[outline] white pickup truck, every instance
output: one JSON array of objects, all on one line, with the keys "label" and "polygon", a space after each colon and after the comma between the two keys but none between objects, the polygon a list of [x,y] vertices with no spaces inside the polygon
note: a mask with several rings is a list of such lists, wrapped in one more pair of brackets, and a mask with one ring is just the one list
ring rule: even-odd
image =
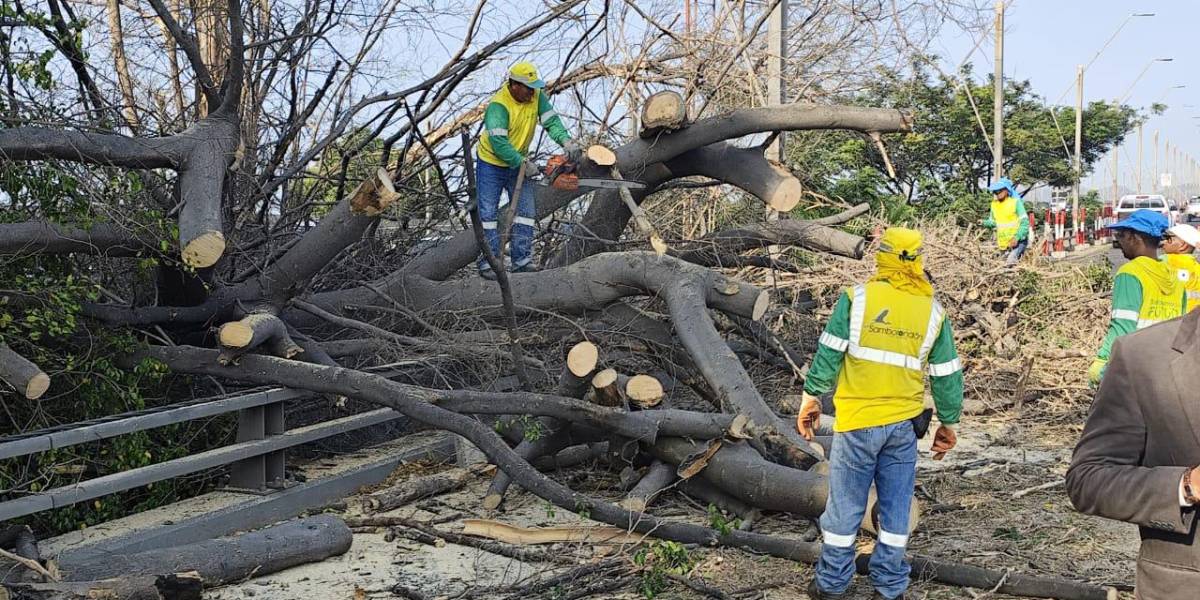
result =
[{"label": "white pickup truck", "polygon": [[1183,217],[1186,222],[1191,222],[1194,220],[1200,220],[1200,196],[1194,196],[1189,199]]}]

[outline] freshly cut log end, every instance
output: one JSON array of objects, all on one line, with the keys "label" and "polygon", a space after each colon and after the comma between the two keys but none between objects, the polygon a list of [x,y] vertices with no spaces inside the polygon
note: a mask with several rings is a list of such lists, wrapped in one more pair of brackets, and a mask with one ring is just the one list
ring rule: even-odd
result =
[{"label": "freshly cut log end", "polygon": [[661,132],[674,130],[683,127],[686,122],[686,105],[683,98],[678,92],[669,90],[652,94],[645,102],[642,109],[642,125],[639,133],[640,137],[647,138]]},{"label": "freshly cut log end", "polygon": [[658,405],[663,400],[664,392],[661,382],[649,375],[637,375],[630,378],[625,387],[626,396],[640,407],[647,408]]},{"label": "freshly cut log end", "polygon": [[50,379],[37,365],[23,357],[4,343],[0,341],[0,379],[6,382],[28,399],[35,400],[39,398],[49,389]]},{"label": "freshly cut log end", "polygon": [[350,202],[351,210],[354,214],[372,217],[382,214],[399,196],[395,189],[390,175],[384,168],[379,168],[373,176],[359,184],[352,193]]},{"label": "freshly cut log end", "polygon": [[218,330],[218,340],[221,345],[232,348],[244,348],[250,345],[254,335],[254,328],[245,320],[224,323]]},{"label": "freshly cut log end", "polygon": [[567,366],[569,371],[577,377],[585,377],[593,371],[597,367],[599,351],[597,346],[591,342],[584,341],[574,345],[568,353],[567,358]]},{"label": "freshly cut log end", "polygon": [[605,146],[596,144],[589,146],[586,151],[587,159],[598,166],[607,167],[613,166],[616,162],[616,156],[614,152]]},{"label": "freshly cut log end", "polygon": [[802,197],[803,189],[801,182],[784,167],[777,163],[772,163],[772,168],[780,173],[781,177],[778,183],[769,193],[766,202],[770,208],[779,212],[788,212],[795,208]]},{"label": "freshly cut log end", "polygon": [[601,371],[594,376],[592,380],[592,385],[594,389],[594,395],[596,403],[605,406],[619,406],[624,404],[623,400],[618,382],[619,376],[617,372],[613,369],[609,368]]},{"label": "freshly cut log end", "polygon": [[760,320],[766,313],[770,306],[770,298],[767,291],[764,290],[759,292],[759,294],[756,298],[753,307],[751,318],[756,321]]},{"label": "freshly cut log end", "polygon": [[43,396],[50,386],[50,379],[48,375],[43,372],[37,372],[28,382],[24,393],[27,399],[36,400]]},{"label": "freshly cut log end", "polygon": [[618,505],[628,511],[636,513],[645,513],[648,504],[645,498],[626,498],[618,502]]},{"label": "freshly cut log end", "polygon": [[226,245],[226,241],[223,233],[216,231],[208,231],[185,243],[182,250],[182,259],[186,265],[196,268],[205,268],[210,267],[220,259],[224,252]]},{"label": "freshly cut log end", "polygon": [[657,255],[662,256],[668,252],[669,248],[665,241],[661,237],[658,233],[652,233],[649,237],[649,241],[653,250],[654,250]]},{"label": "freshly cut log end", "polygon": [[751,439],[753,436],[750,418],[744,414],[738,414],[731,422],[726,435],[733,439]]},{"label": "freshly cut log end", "polygon": [[504,497],[503,494],[492,493],[485,496],[482,504],[484,509],[490,511],[498,509],[502,502]]}]

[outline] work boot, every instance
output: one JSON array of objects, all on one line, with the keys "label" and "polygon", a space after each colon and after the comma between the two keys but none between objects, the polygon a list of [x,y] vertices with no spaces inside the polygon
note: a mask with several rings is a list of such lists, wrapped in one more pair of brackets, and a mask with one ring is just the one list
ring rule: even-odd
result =
[{"label": "work boot", "polygon": [[531,262],[513,270],[512,272],[517,273],[530,273],[537,272],[540,270]]},{"label": "work boot", "polygon": [[875,590],[872,596],[872,600],[904,600],[905,596],[902,594],[894,598],[888,598],[881,593],[877,590]]},{"label": "work boot", "polygon": [[489,268],[488,269],[484,269],[479,272],[480,277],[486,280],[493,281],[497,280],[497,276],[493,269]]},{"label": "work boot", "polygon": [[840,600],[849,598],[848,594],[844,592],[839,594],[834,594],[822,591],[817,584],[815,576],[811,581],[807,588],[807,593],[810,600]]}]

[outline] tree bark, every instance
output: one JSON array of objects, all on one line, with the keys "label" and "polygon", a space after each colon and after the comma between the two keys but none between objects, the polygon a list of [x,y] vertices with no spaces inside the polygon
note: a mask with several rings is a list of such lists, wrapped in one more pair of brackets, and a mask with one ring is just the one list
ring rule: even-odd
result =
[{"label": "tree bark", "polygon": [[166,575],[123,576],[99,581],[74,581],[54,583],[36,583],[6,584],[0,592],[7,590],[8,595],[3,597],[13,600],[95,600],[99,599],[130,600],[202,600],[202,581],[197,573],[175,573]]},{"label": "tree bark", "polygon": [[153,247],[138,238],[133,233],[113,224],[96,223],[86,229],[40,221],[0,224],[0,255],[16,255],[49,253],[58,254],[79,253],[115,257],[136,255],[139,251]]},{"label": "tree bark", "polygon": [[677,479],[674,466],[655,460],[647,469],[645,473],[634,487],[618,505],[632,512],[644,512],[651,502],[657,496]]},{"label": "tree bark", "polygon": [[372,513],[385,512],[405,505],[416,500],[460,489],[477,476],[473,471],[463,468],[456,468],[426,476],[409,479],[367,496],[362,500],[364,512]]},{"label": "tree bark", "polygon": [[328,515],[318,515],[286,522],[253,532],[178,546],[124,555],[110,554],[103,559],[78,562],[68,560],[57,564],[65,579],[80,581],[137,575],[153,575],[196,570],[208,588],[256,576],[268,575],[297,565],[318,561],[347,552],[351,544],[353,534],[341,519]]}]

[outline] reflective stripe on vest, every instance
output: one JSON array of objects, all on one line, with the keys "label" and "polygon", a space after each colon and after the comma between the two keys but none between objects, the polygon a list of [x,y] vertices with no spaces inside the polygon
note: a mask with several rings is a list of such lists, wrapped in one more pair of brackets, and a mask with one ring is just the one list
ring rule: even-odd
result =
[{"label": "reflective stripe on vest", "polygon": [[1020,225],[1020,218],[1017,212],[1017,200],[1011,196],[1003,202],[991,201],[991,210],[997,229],[997,244],[999,248],[1006,249],[1011,241],[1015,238]]},{"label": "reflective stripe on vest", "polygon": [[850,336],[847,342],[847,354],[862,360],[904,368],[915,371],[922,371],[925,362],[941,328],[944,310],[936,300],[931,298],[931,309],[927,328],[916,356],[908,355],[903,353],[865,346],[861,344],[863,329],[865,323],[867,299],[866,286],[858,285],[853,290],[850,319]]}]

